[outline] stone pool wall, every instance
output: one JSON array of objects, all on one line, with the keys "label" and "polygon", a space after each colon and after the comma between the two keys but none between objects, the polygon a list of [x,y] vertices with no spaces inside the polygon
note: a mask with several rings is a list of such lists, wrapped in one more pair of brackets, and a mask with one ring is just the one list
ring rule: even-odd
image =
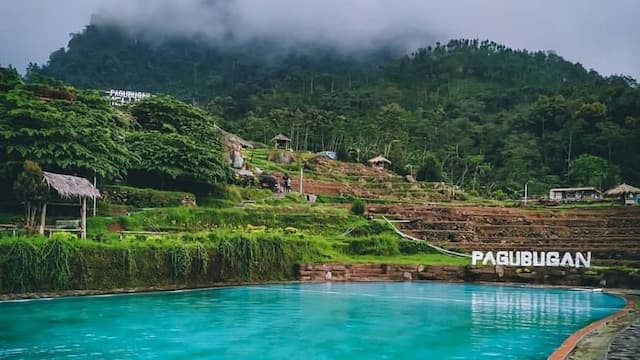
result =
[{"label": "stone pool wall", "polygon": [[498,266],[458,266],[436,265],[404,265],[382,264],[300,264],[297,269],[298,279],[302,281],[393,281],[436,280],[454,282],[502,282],[536,284],[622,288],[640,288],[640,275],[635,275],[627,272],[612,270],[603,270],[597,271],[589,269],[538,267],[540,268],[522,268]]}]

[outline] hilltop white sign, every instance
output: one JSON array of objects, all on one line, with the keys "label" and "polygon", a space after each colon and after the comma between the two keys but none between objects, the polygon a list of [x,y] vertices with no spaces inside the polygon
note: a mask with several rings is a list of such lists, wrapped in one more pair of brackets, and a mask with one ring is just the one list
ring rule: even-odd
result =
[{"label": "hilltop white sign", "polygon": [[141,100],[145,98],[151,97],[151,94],[146,92],[133,91],[121,90],[116,90],[112,89],[105,92],[111,100],[111,105],[117,106],[127,104]]},{"label": "hilltop white sign", "polygon": [[472,251],[472,265],[477,265],[479,262],[482,265],[522,266],[547,267],[574,267],[578,268],[583,267],[587,268],[590,267],[591,257],[591,252],[587,252],[586,255],[580,252],[573,253],[565,252],[564,253],[558,252],[516,251],[499,251],[495,253],[492,252]]}]

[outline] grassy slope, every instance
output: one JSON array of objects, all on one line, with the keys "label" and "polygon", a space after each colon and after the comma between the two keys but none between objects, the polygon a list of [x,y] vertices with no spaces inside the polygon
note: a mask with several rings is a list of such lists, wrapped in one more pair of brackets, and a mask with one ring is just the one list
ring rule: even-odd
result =
[{"label": "grassy slope", "polygon": [[[317,205],[290,203],[281,203],[276,205],[260,204],[242,208],[167,208],[142,211],[133,213],[128,216],[88,218],[89,235],[102,241],[117,242],[120,236],[108,231],[108,227],[122,228],[129,231],[167,231],[172,233],[166,237],[179,239],[204,238],[210,235],[231,238],[242,236],[250,236],[257,239],[276,237],[286,241],[308,240],[321,250],[321,254],[312,258],[299,259],[303,261],[313,261],[358,263],[441,264],[467,264],[466,260],[433,253],[425,248],[403,252],[403,240],[391,232],[389,228],[351,214],[347,209],[328,205]],[[350,235],[342,235],[348,229],[354,229]],[[144,236],[132,234],[129,238],[144,238]]]}]

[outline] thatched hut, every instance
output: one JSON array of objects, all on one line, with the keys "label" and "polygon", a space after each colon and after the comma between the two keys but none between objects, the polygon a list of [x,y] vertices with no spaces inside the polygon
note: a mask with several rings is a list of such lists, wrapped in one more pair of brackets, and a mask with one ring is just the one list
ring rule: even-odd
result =
[{"label": "thatched hut", "polygon": [[276,149],[289,149],[290,147],[291,140],[287,137],[282,134],[277,134],[272,140]]},{"label": "thatched hut", "polygon": [[[62,199],[77,199],[81,208],[80,232],[82,239],[86,239],[86,215],[87,207],[86,202],[87,198],[97,199],[102,197],[99,190],[92,185],[87,179],[75,176],[52,173],[43,171],[43,182]],[[46,213],[46,203],[43,208],[40,232],[44,234],[44,229]]]},{"label": "thatched hut", "polygon": [[628,204],[635,204],[639,202],[640,198],[640,188],[638,188],[624,183],[613,188],[606,191],[604,196],[615,197],[619,197]]},{"label": "thatched hut", "polygon": [[384,169],[386,165],[390,165],[392,162],[381,155],[380,155],[368,160],[368,163],[373,167],[377,169]]}]

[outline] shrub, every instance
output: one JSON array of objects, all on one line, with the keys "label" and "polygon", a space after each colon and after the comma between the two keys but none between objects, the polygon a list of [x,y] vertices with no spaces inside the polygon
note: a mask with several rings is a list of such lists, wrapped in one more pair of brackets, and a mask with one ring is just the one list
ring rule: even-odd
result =
[{"label": "shrub", "polygon": [[243,199],[242,197],[241,188],[236,187],[218,183],[212,186],[212,190],[208,193],[204,201],[209,202],[217,200],[224,200],[236,203],[241,201]]},{"label": "shrub", "polygon": [[497,200],[506,200],[508,197],[506,193],[499,189],[497,190],[496,190],[492,193],[492,197]]},{"label": "shrub", "polygon": [[352,228],[354,229],[348,234],[353,237],[364,236],[379,235],[385,233],[393,233],[393,229],[386,222],[376,221],[367,221]]},{"label": "shrub", "polygon": [[142,208],[170,207],[195,205],[195,195],[190,193],[184,192],[162,191],[153,189],[149,189],[120,186],[106,186],[101,189],[103,200],[111,204],[126,205]]},{"label": "shrub", "polygon": [[356,215],[362,215],[365,213],[366,203],[361,199],[357,199],[353,201],[351,209],[351,212]]},{"label": "shrub", "polygon": [[349,241],[346,247],[346,253],[353,255],[362,255],[385,256],[392,256],[400,254],[399,244],[398,240],[392,237],[370,237],[372,238],[356,239]]},{"label": "shrub", "polygon": [[435,253],[435,250],[429,246],[426,242],[420,241],[401,240],[399,243],[399,249],[401,254],[408,255],[416,254]]},{"label": "shrub", "polygon": [[436,182],[442,180],[442,176],[440,168],[440,164],[437,158],[432,154],[428,154],[425,158],[423,163],[418,170],[416,176],[416,180],[421,181],[425,181]]}]

